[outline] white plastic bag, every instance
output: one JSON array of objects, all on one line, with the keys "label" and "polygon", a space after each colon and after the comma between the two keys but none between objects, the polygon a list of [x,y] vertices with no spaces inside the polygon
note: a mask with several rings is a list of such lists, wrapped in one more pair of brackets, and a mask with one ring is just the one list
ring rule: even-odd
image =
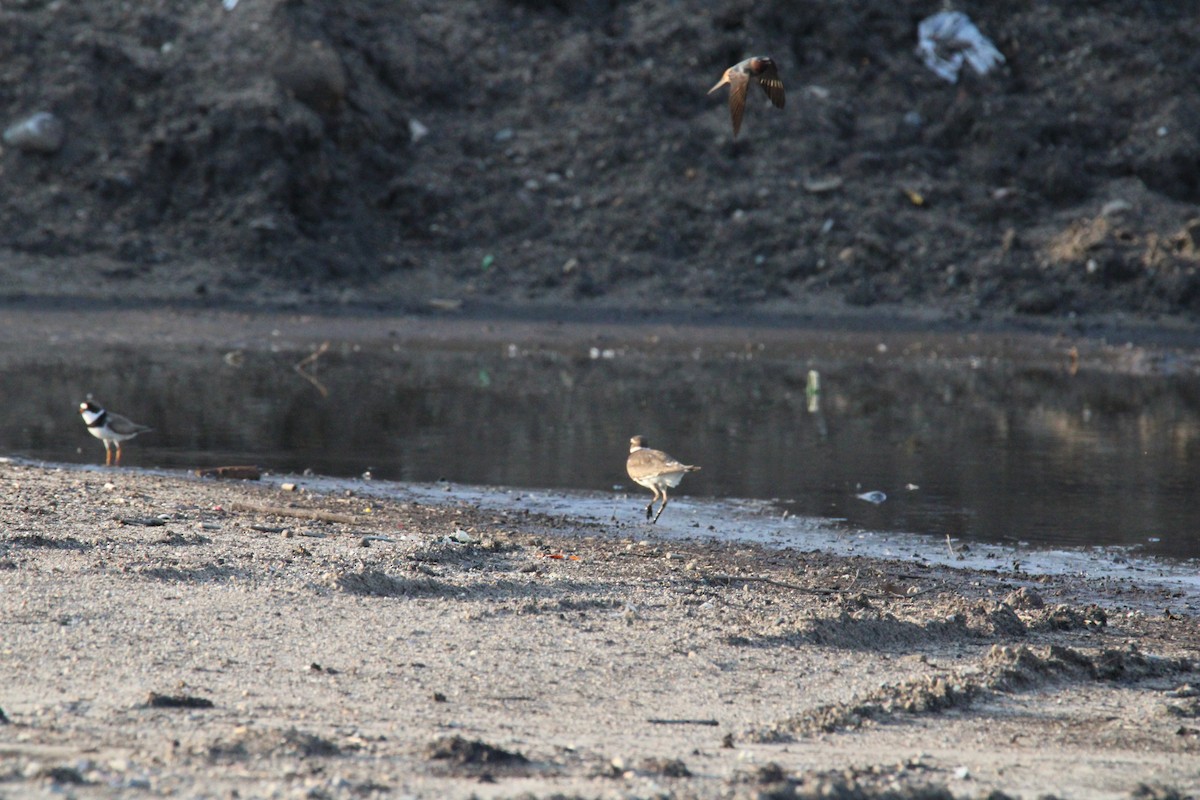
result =
[{"label": "white plastic bag", "polygon": [[917,51],[927,67],[940,77],[952,83],[956,83],[964,61],[969,64],[978,75],[986,75],[993,67],[1005,61],[1004,56],[987,37],[982,34],[966,14],[955,11],[943,11],[926,18],[919,23]]}]

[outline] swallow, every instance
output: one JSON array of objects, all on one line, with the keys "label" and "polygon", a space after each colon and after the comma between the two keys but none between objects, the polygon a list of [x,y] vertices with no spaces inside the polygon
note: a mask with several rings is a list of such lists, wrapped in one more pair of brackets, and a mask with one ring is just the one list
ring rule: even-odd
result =
[{"label": "swallow", "polygon": [[132,438],[141,433],[152,431],[149,427],[135,423],[123,416],[108,411],[89,401],[80,404],[79,411],[90,433],[103,442],[106,450],[106,466],[114,465],[112,448],[115,443],[116,453],[115,465],[120,465],[122,451],[120,442]]},{"label": "swallow", "polygon": [[[627,472],[633,481],[653,492],[652,499],[645,509],[647,519],[655,524],[668,503],[667,488],[674,488],[678,486],[685,473],[700,470],[699,466],[683,464],[662,451],[647,448],[647,438],[638,434],[630,439],[630,451],[627,461]],[[656,514],[652,516],[654,503],[661,498],[661,504]]]},{"label": "swallow", "polygon": [[777,66],[771,58],[763,56],[749,58],[725,70],[720,80],[708,93],[712,93],[726,84],[730,86],[729,102],[734,138],[739,132],[744,111],[748,86],[752,81],[761,86],[775,107],[783,109],[785,102],[784,86],[778,74]]}]

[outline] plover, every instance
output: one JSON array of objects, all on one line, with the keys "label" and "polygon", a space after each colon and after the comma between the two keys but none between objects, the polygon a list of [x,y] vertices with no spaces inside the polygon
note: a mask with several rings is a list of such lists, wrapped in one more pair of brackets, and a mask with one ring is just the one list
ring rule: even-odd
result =
[{"label": "plover", "polygon": [[116,453],[115,464],[120,466],[121,456],[121,442],[132,438],[141,433],[151,431],[152,428],[136,423],[123,416],[109,412],[90,401],[85,401],[79,405],[79,411],[90,433],[102,441],[106,450],[106,466],[113,464],[113,447],[115,443]]},{"label": "plover", "polygon": [[746,101],[748,87],[752,81],[761,86],[775,107],[783,109],[785,102],[784,85],[779,77],[776,63],[769,57],[762,56],[747,59],[726,69],[721,79],[709,92],[709,95],[726,84],[730,86],[729,101],[734,137],[738,135],[740,129]]},{"label": "plover", "polygon": [[[654,496],[646,508],[646,517],[655,524],[668,503],[667,488],[677,487],[685,473],[700,470],[699,466],[683,464],[664,452],[648,448],[646,438],[641,435],[634,435],[630,441],[630,451],[627,461],[627,472],[634,482],[652,491]],[[654,502],[661,497],[661,504],[656,514],[652,515]]]}]

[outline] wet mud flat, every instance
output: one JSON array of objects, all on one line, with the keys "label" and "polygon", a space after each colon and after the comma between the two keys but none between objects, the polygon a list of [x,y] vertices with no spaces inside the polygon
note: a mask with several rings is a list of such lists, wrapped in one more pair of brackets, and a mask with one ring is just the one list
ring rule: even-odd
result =
[{"label": "wet mud flat", "polygon": [[0,653],[7,677],[0,691],[0,796],[427,797],[1160,797],[1194,795],[1200,740],[1196,598],[1157,583],[940,564],[924,558],[840,554],[833,548],[715,541],[706,525],[722,526],[720,505],[682,499],[655,528],[638,521],[639,500],[603,498],[610,515],[546,510],[513,493],[504,505],[454,487],[270,476],[259,482],[205,481],[187,473],[74,467],[0,462]]},{"label": "wet mud flat", "polygon": [[[1168,343],[1048,332],[950,330],[863,320],[786,325],[758,319],[530,319],[517,316],[258,313],[206,310],[24,310],[0,313],[0,374],[9,413],[0,418],[0,453],[39,460],[93,463],[100,447],[79,422],[78,403],[88,397],[155,430],[131,443],[128,466],[182,468],[253,464],[274,471],[423,482],[443,479],[474,485],[603,489],[628,483],[623,464],[634,433],[704,469],[686,480],[684,492],[699,496],[779,499],[791,514],[833,517],[870,530],[911,531],[973,543],[1028,543],[1034,547],[1124,546],[1143,554],[1183,559],[1200,556],[1200,508],[1190,501],[1200,490],[1200,358],[1191,336]],[[880,505],[858,499],[875,489],[888,499]]]}]

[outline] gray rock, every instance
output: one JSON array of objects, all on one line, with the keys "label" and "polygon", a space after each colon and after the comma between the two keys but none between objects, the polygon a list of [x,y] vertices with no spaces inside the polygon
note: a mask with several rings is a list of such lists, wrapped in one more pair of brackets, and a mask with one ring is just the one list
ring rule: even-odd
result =
[{"label": "gray rock", "polygon": [[65,137],[65,129],[63,123],[53,113],[41,111],[33,114],[7,128],[3,134],[3,140],[6,144],[27,152],[53,153],[58,151],[63,145]]}]

